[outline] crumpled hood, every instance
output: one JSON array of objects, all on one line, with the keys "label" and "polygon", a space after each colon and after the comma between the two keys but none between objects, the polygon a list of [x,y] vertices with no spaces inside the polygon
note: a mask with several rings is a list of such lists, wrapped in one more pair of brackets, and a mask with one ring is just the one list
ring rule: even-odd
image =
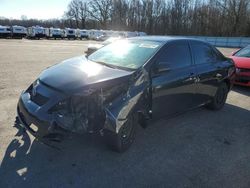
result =
[{"label": "crumpled hood", "polygon": [[132,72],[118,69],[114,69],[91,61],[87,59],[83,56],[78,57],[66,60],[61,63],[55,65],[43,71],[39,77],[39,80],[48,85],[59,90],[66,92],[72,92],[79,89],[92,85],[97,85],[100,87],[103,85],[107,85],[108,81],[111,85],[116,84],[122,83],[130,77],[128,76],[134,73]]}]

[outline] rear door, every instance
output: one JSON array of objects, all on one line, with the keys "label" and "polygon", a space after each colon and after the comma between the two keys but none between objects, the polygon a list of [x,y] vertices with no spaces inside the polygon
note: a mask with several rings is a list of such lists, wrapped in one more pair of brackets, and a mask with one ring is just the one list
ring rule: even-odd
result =
[{"label": "rear door", "polygon": [[[152,74],[152,110],[153,118],[156,119],[168,116],[185,110],[192,107],[192,101],[195,94],[195,77],[196,79],[195,67],[192,62],[191,54],[189,45],[187,41],[177,41],[167,44],[162,50],[156,59],[154,63]],[[164,72],[158,72],[158,67],[163,64],[170,69]]]},{"label": "rear door", "polygon": [[223,79],[225,72],[223,68],[223,61],[225,61],[225,59],[217,54],[214,48],[207,44],[202,42],[196,41],[192,41],[190,42],[191,46],[191,49],[193,54],[194,60],[196,67],[197,77],[196,92],[196,99],[197,105],[202,104],[206,102],[212,98],[215,94],[217,90],[220,80]]}]

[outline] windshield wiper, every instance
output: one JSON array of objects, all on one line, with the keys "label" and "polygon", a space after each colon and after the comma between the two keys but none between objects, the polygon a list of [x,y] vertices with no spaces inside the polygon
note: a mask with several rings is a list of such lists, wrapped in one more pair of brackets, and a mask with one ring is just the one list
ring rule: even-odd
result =
[{"label": "windshield wiper", "polygon": [[115,69],[117,69],[117,66],[105,63],[106,62],[98,61],[93,61],[96,63],[109,67]]},{"label": "windshield wiper", "polygon": [[135,71],[136,69],[126,67],[120,66],[115,65],[106,63],[101,61],[99,61],[89,60],[99,64],[109,67],[115,69],[119,69],[129,71]]}]

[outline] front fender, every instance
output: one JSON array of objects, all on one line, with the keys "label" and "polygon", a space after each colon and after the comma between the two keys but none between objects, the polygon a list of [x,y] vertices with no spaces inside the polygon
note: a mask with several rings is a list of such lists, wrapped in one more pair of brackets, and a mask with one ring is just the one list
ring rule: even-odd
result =
[{"label": "front fender", "polygon": [[113,101],[108,104],[104,109],[106,114],[106,119],[104,125],[104,129],[106,129],[113,132],[118,133],[121,127],[125,124],[128,119],[129,115],[132,113],[137,113],[138,111],[145,110],[145,108],[150,101],[149,100],[147,93],[150,82],[149,81],[149,77],[146,71],[142,70],[139,75],[136,76],[135,81],[130,84],[127,92],[124,94],[118,97]]}]

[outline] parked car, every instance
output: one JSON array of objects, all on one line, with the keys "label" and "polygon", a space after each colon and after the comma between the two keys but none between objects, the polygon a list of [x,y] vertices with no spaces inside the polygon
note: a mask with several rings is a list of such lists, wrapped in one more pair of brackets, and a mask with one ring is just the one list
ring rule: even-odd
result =
[{"label": "parked car", "polygon": [[125,38],[125,32],[123,31],[113,31],[112,34],[108,35],[111,37],[120,37]]},{"label": "parked car", "polygon": [[82,40],[83,39],[88,39],[89,37],[88,31],[87,30],[83,30],[79,29],[77,31],[77,37]]},{"label": "parked car", "polygon": [[121,37],[109,37],[108,39],[104,41],[100,44],[99,43],[89,44],[86,52],[84,52],[88,55],[89,55],[102,47],[111,43],[119,39],[121,39]]},{"label": "parked car", "polygon": [[145,36],[148,35],[144,32],[138,32],[138,36]]},{"label": "parked car", "polygon": [[91,29],[93,30],[89,30],[89,39],[95,40],[99,37],[103,35],[104,35],[104,31],[100,30],[95,30]]},{"label": "parked car", "polygon": [[52,28],[46,28],[46,33],[45,31],[46,35],[46,36],[48,39],[52,38],[57,39],[59,39],[57,38],[62,39],[63,35],[63,31],[59,28],[55,28],[51,27]]},{"label": "parked car", "polygon": [[11,27],[12,37],[13,38],[23,38],[27,36],[27,28],[26,28],[22,26],[19,26],[15,25]]},{"label": "parked car", "polygon": [[126,31],[128,32],[124,32],[124,37],[128,38],[133,37],[139,36],[138,35],[138,33],[136,32],[132,32]]},{"label": "parked car", "polygon": [[235,84],[245,86],[250,86],[250,45],[243,48],[233,53],[231,57],[235,63],[236,69],[236,75]]},{"label": "parked car", "polygon": [[235,70],[235,66],[231,59],[225,57],[215,48],[207,43],[191,39],[162,37],[138,37],[125,40],[118,40],[98,50],[86,58],[82,56],[66,60],[43,71],[38,78],[21,94],[17,108],[18,117],[22,125],[33,135],[41,141],[52,145],[57,142],[62,141],[66,134],[75,133],[100,133],[111,147],[119,152],[126,151],[135,139],[136,126],[138,122],[145,128],[147,120],[165,118],[196,107],[205,106],[213,110],[219,110],[224,106],[228,93],[231,88]]},{"label": "parked car", "polygon": [[11,30],[9,26],[1,26],[0,24],[0,38],[7,38],[11,37]]},{"label": "parked car", "polygon": [[31,26],[33,27],[29,27],[28,30],[27,37],[33,39],[38,39],[45,38],[46,36],[45,32],[45,28],[40,26]]},{"label": "parked car", "polygon": [[63,37],[69,39],[76,39],[77,36],[76,29],[69,28],[65,28],[63,33]]},{"label": "parked car", "polygon": [[94,39],[97,41],[104,41],[108,39],[110,37],[106,35],[101,35],[99,36],[98,36]]}]

